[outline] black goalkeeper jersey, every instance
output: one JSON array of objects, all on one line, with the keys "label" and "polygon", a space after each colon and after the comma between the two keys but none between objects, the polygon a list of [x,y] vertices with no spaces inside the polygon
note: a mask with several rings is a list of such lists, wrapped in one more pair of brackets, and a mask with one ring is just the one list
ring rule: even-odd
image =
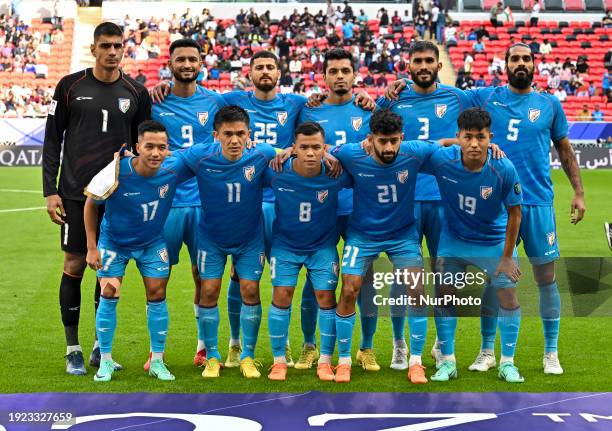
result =
[{"label": "black goalkeeper jersey", "polygon": [[[112,83],[101,82],[93,76],[93,70],[89,68],[63,77],[57,85],[47,119],[43,151],[43,196],[58,194],[63,198],[78,200],[84,200],[83,190],[93,177],[97,173],[112,160],[114,153],[125,143],[132,149],[138,140],[137,127],[143,121],[151,118],[151,101],[146,88],[121,72],[120,78]],[[58,188],[57,177],[61,160],[61,169]]]}]

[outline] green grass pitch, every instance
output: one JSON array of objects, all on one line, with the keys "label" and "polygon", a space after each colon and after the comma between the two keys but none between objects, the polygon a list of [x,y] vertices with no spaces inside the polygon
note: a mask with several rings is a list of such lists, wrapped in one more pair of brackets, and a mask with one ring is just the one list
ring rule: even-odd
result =
[{"label": "green grass pitch", "polygon": [[[484,374],[466,371],[479,348],[479,320],[475,318],[460,318],[457,335],[457,351],[459,379],[446,383],[431,382],[423,387],[407,383],[405,373],[388,369],[391,357],[391,326],[389,317],[380,317],[374,345],[383,370],[377,373],[368,373],[355,366],[351,385],[323,384],[317,380],[315,370],[305,371],[289,370],[288,381],[272,383],[265,378],[271,359],[267,322],[267,306],[270,302],[271,287],[267,269],[260,285],[264,314],[256,356],[264,365],[263,378],[249,381],[241,377],[237,369],[223,370],[221,378],[214,381],[204,381],[192,363],[196,332],[192,303],[193,289],[185,248],[181,256],[183,262],[174,269],[167,293],[171,315],[170,332],[167,347],[167,363],[178,379],[173,383],[164,383],[151,379],[141,369],[149,349],[145,315],[145,297],[141,279],[133,263],[129,266],[122,290],[113,357],[125,366],[109,385],[92,382],[93,370],[85,377],[67,376],[64,371],[64,338],[58,303],[58,285],[61,274],[62,256],[59,247],[59,228],[50,222],[44,210],[9,212],[3,210],[45,206],[41,193],[17,193],[9,189],[40,191],[41,172],[36,168],[6,168],[0,170],[0,225],[3,231],[0,246],[0,293],[0,350],[2,357],[0,372],[0,392],[7,393],[59,391],[94,392],[301,392],[309,390],[330,391],[451,391],[609,391],[610,374],[606,371],[612,369],[612,345],[605,336],[612,324],[612,317],[563,318],[561,324],[560,355],[566,373],[562,376],[544,376],[541,363],[543,340],[540,320],[535,317],[523,318],[516,361],[527,380],[524,384],[512,386],[498,380],[494,370]],[[610,252],[604,239],[602,224],[611,217],[609,187],[612,182],[612,171],[583,171],[587,203],[586,219],[576,227],[569,224],[570,186],[561,171],[553,171],[553,177],[556,188],[556,209],[559,239],[563,256],[609,256]],[[82,287],[81,343],[87,356],[93,343],[94,327],[93,297],[94,273],[88,269]],[[225,355],[229,331],[223,290],[220,302],[222,317],[219,342]],[[292,318],[291,341],[296,359],[301,340],[298,305]],[[521,292],[535,292],[534,282],[528,275],[520,283]],[[431,346],[435,332],[431,318],[426,353]],[[433,362],[428,356],[424,356],[428,376],[433,371]],[[533,301],[537,296],[528,295],[523,298]],[[359,340],[357,324],[355,340]]]}]

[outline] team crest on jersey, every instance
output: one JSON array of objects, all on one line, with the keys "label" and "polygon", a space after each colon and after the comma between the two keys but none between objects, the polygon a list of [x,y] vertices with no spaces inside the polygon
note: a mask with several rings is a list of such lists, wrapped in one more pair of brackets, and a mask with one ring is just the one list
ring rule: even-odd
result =
[{"label": "team crest on jersey", "polygon": [[541,111],[538,109],[529,108],[528,117],[531,122],[535,122],[540,116]]},{"label": "team crest on jersey", "polygon": [[514,184],[514,191],[517,195],[521,194],[521,186],[519,182],[518,182]]},{"label": "team crest on jersey", "polygon": [[208,111],[204,112],[198,112],[197,115],[199,123],[203,126],[207,123],[209,116],[209,115]]},{"label": "team crest on jersey", "polygon": [[444,117],[447,111],[447,105],[445,104],[436,104],[435,107],[435,112],[437,117],[440,118]]},{"label": "team crest on jersey", "polygon": [[405,183],[408,178],[409,174],[408,170],[405,170],[397,172],[397,177],[399,182],[403,184]]},{"label": "team crest on jersey", "polygon": [[160,198],[165,198],[169,190],[169,184],[165,184],[165,185],[159,187],[159,194]]},{"label": "team crest on jersey", "polygon": [[332,268],[333,272],[336,277],[339,275],[339,267],[338,263],[334,262],[332,262]]},{"label": "team crest on jersey", "polygon": [[243,170],[244,175],[245,179],[249,181],[250,183],[253,179],[256,171],[254,165],[249,165],[251,166],[244,167]]},{"label": "team crest on jersey", "polygon": [[362,126],[363,121],[362,117],[352,117],[351,119],[351,123],[353,128],[355,131],[359,131]]},{"label": "team crest on jersey", "polygon": [[493,188],[490,186],[481,186],[480,189],[480,193],[482,198],[486,200],[487,199],[490,197],[493,191]]},{"label": "team crest on jersey", "polygon": [[158,250],[158,254],[160,258],[163,262],[168,263],[169,259],[168,258],[168,253],[166,248],[162,248],[164,249]]},{"label": "team crest on jersey", "polygon": [[119,98],[118,101],[118,106],[121,112],[125,113],[129,110],[130,106],[130,99],[123,98]]},{"label": "team crest on jersey", "polygon": [[278,123],[282,126],[284,126],[288,118],[288,114],[287,111],[279,111],[281,112],[277,112],[277,119]]},{"label": "team crest on jersey", "polygon": [[547,233],[547,239],[550,246],[553,246],[555,242],[556,236],[555,232],[551,232]]},{"label": "team crest on jersey", "polygon": [[328,196],[328,190],[320,190],[322,191],[317,191],[317,199],[320,203],[324,203]]}]

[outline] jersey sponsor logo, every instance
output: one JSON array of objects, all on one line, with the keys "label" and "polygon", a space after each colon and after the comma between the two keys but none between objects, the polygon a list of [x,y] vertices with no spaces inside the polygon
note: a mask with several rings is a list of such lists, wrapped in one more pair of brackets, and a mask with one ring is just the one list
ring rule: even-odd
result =
[{"label": "jersey sponsor logo", "polygon": [[85,96],[78,96],[80,97],[76,97],[77,102],[78,101],[87,100],[93,100],[93,97]]},{"label": "jersey sponsor logo", "polygon": [[209,116],[209,115],[208,111],[204,112],[198,112],[197,115],[199,123],[203,126],[207,123]]},{"label": "jersey sponsor logo", "polygon": [[316,121],[318,124],[321,124],[329,122],[329,120],[320,120]]},{"label": "jersey sponsor logo", "polygon": [[254,165],[249,165],[251,166],[244,167],[243,170],[244,176],[247,181],[251,182],[253,179],[255,175],[256,170]]},{"label": "jersey sponsor logo", "polygon": [[446,176],[442,176],[443,179],[450,182],[457,184],[458,182],[458,181],[453,179]]},{"label": "jersey sponsor logo", "polygon": [[328,190],[320,190],[322,191],[317,191],[317,199],[320,203],[324,203],[327,198],[329,193]]},{"label": "jersey sponsor logo", "polygon": [[521,194],[521,186],[519,182],[518,182],[514,184],[514,191],[517,195]]},{"label": "jersey sponsor logo", "polygon": [[489,186],[482,186],[480,187],[480,191],[481,197],[485,200],[487,200],[491,195],[493,191],[493,187]]},{"label": "jersey sponsor logo", "polygon": [[157,252],[160,258],[163,262],[168,263],[169,259],[168,257],[168,253],[166,248],[164,248],[157,251]]},{"label": "jersey sponsor logo", "polygon": [[371,174],[359,173],[357,175],[360,177],[373,177],[376,175]]},{"label": "jersey sponsor logo", "polygon": [[508,106],[504,104],[496,101],[491,102],[496,106],[506,107]]},{"label": "jersey sponsor logo", "polygon": [[551,232],[547,233],[547,240],[550,246],[553,246],[555,242],[556,236],[555,232]]},{"label": "jersey sponsor logo", "polygon": [[160,198],[165,198],[169,190],[169,184],[165,184],[165,185],[159,187],[159,194]]},{"label": "jersey sponsor logo", "polygon": [[353,128],[355,131],[359,131],[362,126],[363,122],[363,121],[362,117],[352,117],[351,119],[351,123]]},{"label": "jersey sponsor logo", "polygon": [[443,118],[447,111],[447,105],[445,104],[436,104],[435,107],[435,112],[437,117],[439,118]]},{"label": "jersey sponsor logo", "polygon": [[172,112],[163,112],[159,114],[160,117],[165,116],[173,116],[176,114]]},{"label": "jersey sponsor logo", "polygon": [[250,109],[245,109],[246,112],[251,113],[256,113],[259,111]]},{"label": "jersey sponsor logo", "polygon": [[288,117],[288,115],[287,111],[279,111],[281,112],[277,112],[277,119],[278,123],[282,126],[284,126],[287,121]]},{"label": "jersey sponsor logo", "polygon": [[290,189],[279,187],[278,190],[282,192],[295,192],[295,190],[291,189]]},{"label": "jersey sponsor logo", "polygon": [[410,104],[401,104],[396,107],[399,109],[410,108],[414,106]]},{"label": "jersey sponsor logo", "polygon": [[409,174],[408,170],[405,170],[397,172],[397,178],[400,183],[404,184],[408,178]]},{"label": "jersey sponsor logo", "polygon": [[57,102],[56,100],[52,100],[50,105],[49,107],[48,114],[50,115],[54,115],[57,106]]},{"label": "jersey sponsor logo", "polygon": [[528,117],[529,119],[532,123],[536,121],[540,116],[541,111],[538,109],[530,108],[528,113]]},{"label": "jersey sponsor logo", "polygon": [[207,173],[208,172],[221,173],[224,171],[221,170],[209,168],[206,168]]},{"label": "jersey sponsor logo", "polygon": [[119,109],[122,113],[126,113],[129,110],[130,106],[130,99],[123,98],[119,98],[118,101],[118,105]]},{"label": "jersey sponsor logo", "polygon": [[140,192],[128,192],[124,193],[124,196],[127,197],[132,196],[136,196],[140,195]]}]

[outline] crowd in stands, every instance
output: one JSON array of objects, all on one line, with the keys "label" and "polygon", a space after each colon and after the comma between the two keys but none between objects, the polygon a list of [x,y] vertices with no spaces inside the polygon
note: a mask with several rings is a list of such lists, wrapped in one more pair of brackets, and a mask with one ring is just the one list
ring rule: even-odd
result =
[{"label": "crowd in stands", "polygon": [[[206,7],[199,14],[190,10],[168,17],[143,19],[126,16],[118,22],[124,31],[126,44],[124,69],[143,85],[150,87],[160,80],[169,80],[172,76],[168,64],[168,47],[171,42],[182,37],[194,38],[201,45],[204,60],[199,79],[204,85],[219,91],[249,88],[248,66],[253,53],[263,49],[274,50],[281,60],[281,91],[305,94],[321,91],[324,85],[322,76],[324,53],[329,47],[346,47],[352,52],[359,75],[355,83],[376,98],[393,79],[408,77],[408,48],[413,41],[424,38],[435,40],[452,52],[459,46],[465,49],[460,67],[453,61],[457,74],[456,86],[463,89],[504,84],[504,50],[495,45],[496,35],[491,35],[489,24],[472,27],[456,21],[439,5],[438,0],[421,0],[413,4],[413,14],[408,11],[390,13],[382,7],[374,17],[346,1],[342,4],[334,4],[330,1],[321,9],[314,12],[305,7],[279,19],[273,19],[269,10],[260,15],[252,9],[241,9],[235,18],[217,18]],[[548,91],[563,101],[570,97],[603,96],[603,103],[612,103],[610,87],[610,71],[612,67],[612,46],[602,59],[607,69],[601,76],[590,75],[589,56],[569,57],[550,40],[513,33],[507,43],[523,41],[529,45],[537,58],[537,83],[541,91]],[[36,53],[41,47],[62,37],[61,29],[53,28],[49,34],[32,33],[18,18],[1,17],[0,43],[10,44],[10,53],[2,50],[2,63],[10,63],[11,70],[36,70]],[[514,23],[511,9],[499,2],[490,9],[490,22],[493,27],[504,27]],[[540,5],[536,0],[531,8],[530,25],[538,27]],[[608,12],[601,22],[602,28],[612,28],[612,16]],[[475,67],[486,53],[488,64],[486,71]],[[38,93],[35,88],[30,88],[21,99]]]}]

